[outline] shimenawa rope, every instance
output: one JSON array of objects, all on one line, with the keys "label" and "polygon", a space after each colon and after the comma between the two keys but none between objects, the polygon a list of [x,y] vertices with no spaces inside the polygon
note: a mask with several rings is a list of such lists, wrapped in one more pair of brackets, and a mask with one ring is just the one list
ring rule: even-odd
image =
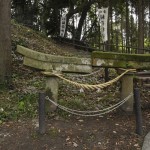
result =
[{"label": "shimenawa rope", "polygon": [[127,70],[117,77],[107,82],[100,84],[91,85],[89,84],[84,84],[73,81],[70,80],[63,77],[62,76],[61,74],[57,74],[49,72],[43,72],[43,74],[51,76],[52,75],[56,76],[61,79],[69,83],[81,88],[89,90],[92,89],[92,90],[95,89],[104,88],[112,84],[117,81],[123,76],[130,71],[134,71],[136,69],[129,69]]}]

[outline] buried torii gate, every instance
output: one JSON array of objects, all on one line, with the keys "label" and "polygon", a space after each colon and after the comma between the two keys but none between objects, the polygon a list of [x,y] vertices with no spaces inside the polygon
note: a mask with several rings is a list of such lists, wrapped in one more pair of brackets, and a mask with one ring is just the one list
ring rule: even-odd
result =
[{"label": "buried torii gate", "polygon": [[[47,54],[46,54],[29,49],[18,45],[17,48],[17,52],[18,52],[24,56],[24,62],[23,60],[24,65],[42,70],[50,72],[60,73],[61,72],[85,73],[91,73],[92,71],[92,67],[101,67],[118,68],[130,69],[129,68],[140,70],[150,70],[150,54],[128,54],[112,53],[96,51],[92,52],[91,58],[68,57],[64,56],[58,56]],[[121,98],[122,99],[126,98],[132,91],[133,93],[133,78],[134,73],[129,72],[122,77]],[[57,77],[53,75],[47,77],[46,88],[52,95],[51,96],[55,102],[58,98],[58,84]],[[124,111],[130,112],[134,111],[133,110],[133,95],[122,107]]]}]

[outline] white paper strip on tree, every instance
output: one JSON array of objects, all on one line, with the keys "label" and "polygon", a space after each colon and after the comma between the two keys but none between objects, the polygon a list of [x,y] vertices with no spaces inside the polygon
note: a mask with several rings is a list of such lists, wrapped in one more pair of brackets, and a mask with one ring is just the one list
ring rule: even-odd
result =
[{"label": "white paper strip on tree", "polygon": [[63,37],[64,37],[66,28],[66,15],[65,15],[61,17],[60,28],[60,36]]},{"label": "white paper strip on tree", "polygon": [[107,29],[108,15],[108,8],[101,8],[103,9],[98,9],[98,15],[100,23],[100,26],[102,38],[103,42],[106,42],[108,39]]}]

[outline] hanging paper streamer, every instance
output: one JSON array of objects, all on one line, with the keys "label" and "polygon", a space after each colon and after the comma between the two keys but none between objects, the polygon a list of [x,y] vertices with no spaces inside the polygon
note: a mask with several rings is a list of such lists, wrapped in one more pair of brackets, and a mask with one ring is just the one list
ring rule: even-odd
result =
[{"label": "hanging paper streamer", "polygon": [[108,8],[101,8],[103,9],[98,9],[98,15],[100,23],[101,33],[103,42],[106,42],[108,40],[107,29],[108,15]]},{"label": "hanging paper streamer", "polygon": [[63,37],[64,37],[66,28],[66,15],[65,15],[61,17],[60,30],[60,36]]}]

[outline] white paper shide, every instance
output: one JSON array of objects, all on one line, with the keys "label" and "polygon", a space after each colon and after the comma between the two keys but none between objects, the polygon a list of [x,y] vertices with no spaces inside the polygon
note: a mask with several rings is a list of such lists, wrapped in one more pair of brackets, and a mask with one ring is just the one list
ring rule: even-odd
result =
[{"label": "white paper shide", "polygon": [[64,37],[66,28],[66,15],[64,15],[61,17],[60,28],[60,36],[63,37]]},{"label": "white paper shide", "polygon": [[100,23],[100,28],[103,42],[106,42],[108,39],[107,27],[108,17],[108,8],[100,8],[102,9],[98,9],[98,15]]}]

